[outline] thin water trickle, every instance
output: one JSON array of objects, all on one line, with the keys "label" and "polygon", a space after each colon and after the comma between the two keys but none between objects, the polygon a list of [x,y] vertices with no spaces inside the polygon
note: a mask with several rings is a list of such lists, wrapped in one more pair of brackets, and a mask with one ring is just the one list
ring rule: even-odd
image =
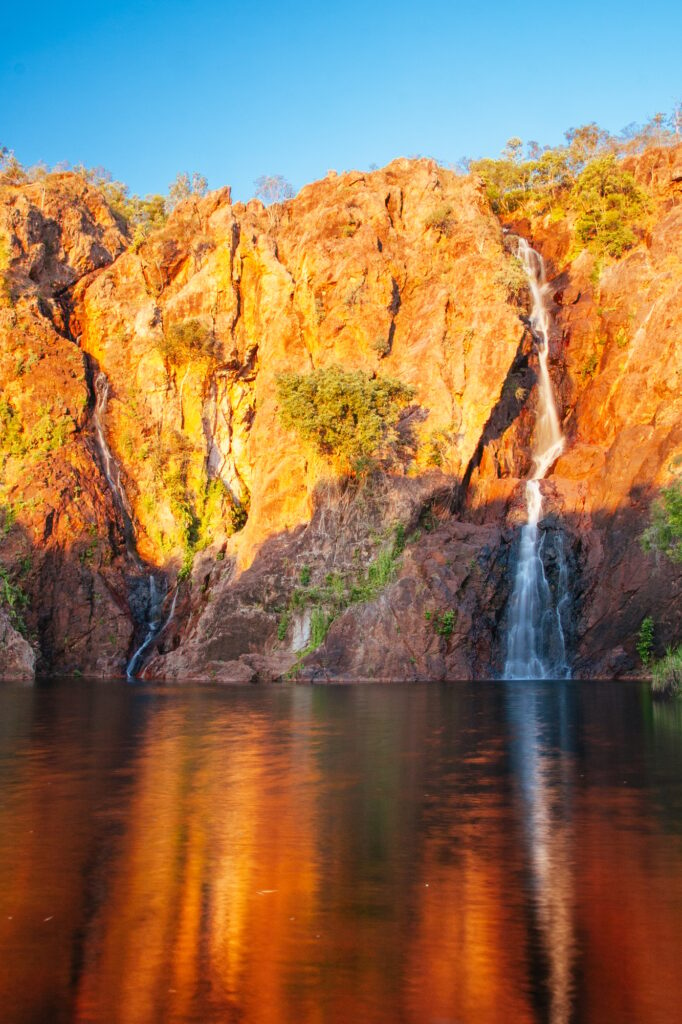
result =
[{"label": "thin water trickle", "polygon": [[[120,468],[108,445],[104,424],[109,394],[109,382],[105,374],[99,370],[94,377],[95,405],[92,417],[92,423],[104,473],[123,520],[126,548],[129,558],[140,573],[148,573],[137,551],[135,529],[132,510],[122,481]],[[143,656],[153,642],[168,626],[174,615],[177,598],[177,587],[172,600],[169,615],[164,619],[161,610],[168,594],[164,578],[162,587],[153,572],[147,574],[147,594],[140,603],[145,610],[144,615],[136,614],[131,604],[134,619],[145,628],[143,640],[134,652],[126,667],[126,677],[133,680],[143,663]]]},{"label": "thin water trickle", "polygon": [[115,500],[118,505],[123,516],[127,550],[137,564],[139,560],[135,546],[135,532],[133,522],[133,513],[124,487],[121,480],[120,468],[110,449],[107,441],[103,423],[109,396],[109,382],[104,372],[98,372],[94,380],[95,400],[95,406],[92,417],[92,422],[105,476]]},{"label": "thin water trickle", "polygon": [[539,367],[538,384],[538,408],[535,429],[533,458],[534,472],[526,484],[527,522],[522,528],[518,563],[510,605],[507,651],[504,673],[505,679],[528,679],[569,678],[570,672],[566,658],[565,631],[562,619],[568,603],[568,574],[562,542],[556,544],[556,555],[559,567],[557,594],[553,594],[546,575],[543,559],[544,539],[538,540],[538,525],[542,515],[543,497],[540,483],[563,450],[565,442],[560,425],[548,369],[550,317],[544,259],[522,238],[518,238],[517,253],[527,276],[532,298],[530,326],[537,345]]}]

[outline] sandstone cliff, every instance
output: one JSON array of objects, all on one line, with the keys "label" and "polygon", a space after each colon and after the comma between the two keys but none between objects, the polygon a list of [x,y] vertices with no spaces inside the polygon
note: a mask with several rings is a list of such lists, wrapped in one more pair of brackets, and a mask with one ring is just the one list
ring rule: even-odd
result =
[{"label": "sandstone cliff", "polygon": [[[8,240],[10,257],[0,312],[2,421],[0,561],[31,600],[24,616],[43,671],[120,675],[151,614],[173,617],[158,636],[146,676],[252,681],[279,677],[293,670],[303,678],[456,678],[494,674],[500,670],[504,624],[534,416],[535,358],[523,308],[510,285],[510,245],[477,180],[455,176],[429,161],[400,161],[378,172],[330,175],[282,206],[232,204],[227,188],[181,205],[161,231],[134,247],[99,193],[72,174],[0,190],[0,229]],[[678,339],[682,302],[679,149],[646,153],[634,166],[653,199],[649,232],[628,255],[597,273],[591,256],[571,257],[571,220],[513,225],[547,255],[555,298],[552,370],[569,444],[545,483],[547,533],[566,536],[574,579],[571,646],[577,672],[610,674],[635,669],[634,639],[643,616],[655,615],[662,645],[679,626],[680,574],[642,554],[638,541],[653,495],[678,472],[682,452]],[[401,459],[367,480],[339,479],[332,466],[281,426],[275,382],[283,371],[304,373],[336,364],[398,379],[415,387],[415,402],[403,418]],[[151,575],[166,605],[155,611],[146,584]]]}]

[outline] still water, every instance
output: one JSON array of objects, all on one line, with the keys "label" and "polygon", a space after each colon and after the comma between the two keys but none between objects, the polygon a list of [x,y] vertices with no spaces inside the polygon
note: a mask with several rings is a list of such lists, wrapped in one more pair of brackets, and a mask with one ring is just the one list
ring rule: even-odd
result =
[{"label": "still water", "polygon": [[682,997],[682,708],[654,703],[639,685],[562,682],[428,686],[229,689],[163,689],[75,682],[29,689],[0,687],[0,1019],[7,1024],[219,1022],[302,1024],[594,1022],[598,1024],[669,1024],[681,1018]]}]

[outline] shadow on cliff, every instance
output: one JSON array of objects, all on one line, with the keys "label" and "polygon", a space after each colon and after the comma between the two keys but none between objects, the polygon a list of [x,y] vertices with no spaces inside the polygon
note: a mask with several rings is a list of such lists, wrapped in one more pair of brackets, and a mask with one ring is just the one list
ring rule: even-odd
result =
[{"label": "shadow on cliff", "polygon": [[[317,489],[311,521],[265,540],[249,568],[241,573],[204,555],[194,572],[191,611],[167,631],[143,675],[150,678],[269,680],[292,674],[312,681],[330,679],[439,679],[500,677],[505,656],[508,603],[515,575],[520,527],[525,517],[522,480],[511,499],[449,513],[456,483],[434,473],[415,478],[381,477],[378,490],[325,481]],[[546,513],[539,528],[550,553],[554,536],[562,535],[568,565],[571,600],[567,645],[574,676],[620,676],[642,668],[634,646],[643,617],[651,614],[656,624],[656,654],[677,639],[682,605],[682,568],[643,552],[639,539],[648,521],[651,494],[643,488],[632,489],[629,506],[577,516],[563,513],[550,493],[553,478],[548,478]],[[382,586],[368,585],[368,579],[382,559],[386,570]],[[545,568],[552,588],[558,585],[550,554]],[[402,523],[400,551],[396,554],[395,524]]]},{"label": "shadow on cliff", "polygon": [[125,667],[141,633],[145,596],[136,592],[146,589],[147,579],[143,567],[131,564],[115,523],[110,523],[107,537],[96,535],[78,538],[67,545],[52,536],[52,520],[55,513],[52,509],[44,519],[42,538],[45,546],[34,544],[28,530],[18,522],[6,525],[0,538],[0,565],[6,570],[21,627],[36,651],[36,670],[38,675],[73,674],[110,678],[125,676]]},{"label": "shadow on cliff", "polygon": [[[414,478],[381,475],[369,482],[325,480],[316,488],[310,522],[266,539],[249,568],[240,573],[224,553],[208,550],[198,556],[191,587],[178,604],[176,617],[151,648],[146,677],[219,678],[226,666],[242,665],[245,680],[281,678],[293,669],[302,679],[365,678],[441,679],[499,677],[504,662],[507,609],[515,573],[520,527],[524,520],[523,481],[519,481],[512,498],[450,513],[458,482],[434,471]],[[574,676],[618,676],[641,667],[635,648],[641,621],[650,614],[655,622],[655,654],[678,640],[682,607],[682,567],[642,551],[640,541],[654,496],[646,487],[631,488],[627,506],[575,516],[562,510],[551,477],[546,480],[546,513],[539,528],[548,541],[559,532],[564,538],[570,572],[571,609],[568,648]],[[21,613],[38,652],[38,673],[114,677],[124,675],[126,663],[141,638],[131,613],[131,594],[143,585],[118,544],[118,556],[110,564],[95,538],[52,548],[46,519],[46,548],[34,545],[19,522],[6,529],[0,543],[0,563],[30,600]],[[553,587],[551,563],[546,569]]]}]

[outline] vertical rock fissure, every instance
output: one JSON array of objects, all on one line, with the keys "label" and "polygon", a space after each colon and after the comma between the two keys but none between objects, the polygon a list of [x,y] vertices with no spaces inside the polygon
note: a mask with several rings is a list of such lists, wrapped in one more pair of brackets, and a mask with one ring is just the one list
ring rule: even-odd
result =
[{"label": "vertical rock fissure", "polygon": [[90,357],[86,356],[94,399],[94,406],[91,420],[100,464],[123,524],[126,552],[135,570],[135,575],[128,579],[128,602],[132,618],[136,625],[138,643],[126,666],[126,677],[132,680],[143,663],[143,655],[173,617],[177,595],[176,589],[169,614],[164,621],[162,611],[169,587],[164,573],[156,574],[147,568],[138,554],[133,513],[121,476],[121,470],[108,444],[104,423],[109,395],[109,381],[105,374],[96,367]]},{"label": "vertical rock fissure", "polygon": [[541,482],[563,450],[565,441],[559,422],[548,366],[551,319],[549,310],[544,261],[525,239],[518,238],[517,254],[524,267],[532,297],[530,325],[537,347],[539,369],[537,385],[538,402],[533,455],[534,470],[526,485],[527,520],[522,528],[516,573],[509,607],[506,661],[504,667],[504,679],[532,679],[569,678],[570,670],[567,662],[564,618],[569,604],[568,574],[563,541],[556,543],[554,553],[559,568],[553,589],[549,584],[543,559],[546,535],[539,536],[539,524],[542,517],[543,499]]}]

